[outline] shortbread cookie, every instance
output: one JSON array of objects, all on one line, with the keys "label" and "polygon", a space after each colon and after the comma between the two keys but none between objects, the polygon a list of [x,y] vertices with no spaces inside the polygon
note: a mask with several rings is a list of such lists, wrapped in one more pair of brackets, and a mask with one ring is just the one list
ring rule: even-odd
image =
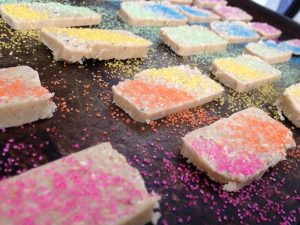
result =
[{"label": "shortbread cookie", "polygon": [[200,8],[204,8],[211,9],[215,8],[217,6],[227,5],[227,1],[225,0],[194,0],[194,5]]},{"label": "shortbread cookie", "polygon": [[121,3],[121,7],[119,13],[119,15],[123,21],[130,25],[135,26],[172,26],[183,25],[187,23],[187,19],[176,7],[176,6],[166,1],[162,2],[149,2],[144,1],[140,2],[125,2]]},{"label": "shortbread cookie", "polygon": [[281,75],[281,71],[280,71],[257,57],[248,55],[244,55],[234,58],[229,57],[225,58],[214,59],[211,69],[212,72],[219,81],[238,92],[242,92],[257,88],[264,85],[275,81],[280,79]]},{"label": "shortbread cookie", "polygon": [[287,50],[288,50],[292,51],[294,55],[300,55],[300,39],[291,39],[293,40],[284,41],[279,44],[279,46]]},{"label": "shortbread cookie", "polygon": [[194,7],[182,5],[180,6],[178,6],[178,8],[181,12],[183,15],[187,17],[189,23],[209,23],[211,22],[220,20],[220,17],[214,13],[210,11],[205,9],[201,9],[193,6]]},{"label": "shortbread cookie", "polygon": [[281,106],[284,114],[296,127],[300,127],[300,83],[296,84],[295,84],[287,88],[284,92],[282,97]]},{"label": "shortbread cookie", "polygon": [[218,6],[213,9],[214,12],[220,16],[222,20],[231,21],[241,21],[248,22],[252,20],[253,18],[253,17],[243,10],[239,8],[230,6]]},{"label": "shortbread cookie", "polygon": [[18,30],[39,29],[45,27],[66,27],[75,26],[98,25],[101,20],[101,16],[97,13],[87,8],[62,4],[60,3],[50,2],[48,3],[26,3],[4,4],[0,5],[0,12],[1,16],[13,29]]},{"label": "shortbread cookie", "polygon": [[256,22],[251,22],[253,23],[249,23],[248,25],[262,36],[262,39],[275,39],[279,38],[279,37],[282,33],[281,31],[273,26],[266,23]]},{"label": "shortbread cookie", "polygon": [[129,165],[124,156],[113,149],[110,143],[102,143],[43,166],[28,171],[22,174],[0,182],[0,201],[1,199],[0,212],[1,216],[0,223],[13,225],[22,224],[46,224],[61,225],[65,224],[98,225],[119,225],[130,224],[143,225],[149,222],[154,218],[154,214],[153,210],[158,206],[159,197],[155,194],[148,193],[143,179],[138,170]]},{"label": "shortbread cookie", "polygon": [[224,51],[226,48],[228,43],[227,41],[205,27],[196,25],[190,26],[184,25],[186,26],[171,27],[167,27],[161,28],[160,33],[161,38],[164,42],[167,45],[177,54],[181,56],[186,56],[198,54],[203,53]]},{"label": "shortbread cookie", "polygon": [[117,30],[107,30],[83,28],[44,28],[41,32],[41,39],[43,43],[51,49],[55,60],[64,60],[70,62],[80,62],[85,58],[87,59],[92,58],[101,60],[112,59],[125,59],[146,57],[148,49],[152,43],[145,39],[135,35],[129,31]]},{"label": "shortbread cookie", "polygon": [[191,162],[199,169],[204,171],[213,180],[224,184],[223,189],[227,191],[237,191],[241,188],[262,177],[267,170],[286,158],[286,150],[295,147],[295,142],[293,139],[292,132],[281,123],[273,119],[260,109],[256,108],[249,108],[234,114],[228,118],[221,119],[212,124],[189,133],[183,139],[183,144],[181,150],[181,154]]},{"label": "shortbread cookie", "polygon": [[191,5],[193,1],[194,0],[169,0],[170,2],[174,4],[187,5]]},{"label": "shortbread cookie", "polygon": [[210,23],[210,26],[212,30],[229,41],[229,43],[241,43],[254,42],[259,40],[260,38],[259,34],[257,33],[243,22],[238,22],[240,21],[234,22],[229,22],[225,21],[223,22],[218,21]]},{"label": "shortbread cookie", "polygon": [[49,92],[46,88],[42,87],[38,73],[28,66],[19,66],[17,67],[13,67],[2,69],[0,69],[0,128],[13,127],[36,121],[40,119],[44,119],[52,117],[55,110],[56,106],[51,99],[55,94]]},{"label": "shortbread cookie", "polygon": [[198,69],[192,69],[188,66],[182,66],[171,67],[160,69],[147,69],[135,75],[134,80],[126,80],[121,82],[112,88],[114,103],[121,108],[127,113],[136,121],[149,123],[149,122],[166,116],[172,114],[183,111],[190,108],[202,105],[220,97],[223,91],[223,87],[205,75],[202,75]]},{"label": "shortbread cookie", "polygon": [[252,55],[257,56],[263,60],[271,64],[279,63],[283,63],[284,62],[289,61],[292,55],[292,52],[279,47],[276,42],[272,41],[268,41],[255,43],[248,43],[245,48],[245,53]]}]

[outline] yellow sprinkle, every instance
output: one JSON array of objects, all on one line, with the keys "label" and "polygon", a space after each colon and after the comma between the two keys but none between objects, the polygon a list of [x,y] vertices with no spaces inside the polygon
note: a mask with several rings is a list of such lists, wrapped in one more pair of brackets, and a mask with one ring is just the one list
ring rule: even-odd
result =
[{"label": "yellow sprinkle", "polygon": [[68,35],[68,36],[76,38],[87,41],[100,41],[118,43],[124,43],[124,44],[129,42],[132,43],[146,45],[151,44],[151,42],[145,39],[135,36],[130,36],[126,34],[119,32],[111,30],[92,29],[64,28],[48,28],[44,29],[44,30],[52,32],[61,33]]},{"label": "yellow sprinkle", "polygon": [[3,11],[5,11],[12,16],[20,19],[31,20],[43,20],[48,18],[48,14],[43,12],[36,11],[25,5],[13,4],[6,4],[1,7],[5,10]]},{"label": "yellow sprinkle", "polygon": [[193,76],[189,75],[186,71],[177,67],[168,67],[170,68],[157,69],[153,69],[150,76],[155,79],[159,78],[164,80],[168,82],[178,84],[185,88],[189,90],[201,89],[205,91],[205,90],[212,89],[218,90],[221,89],[221,86],[215,82],[205,77],[199,73],[199,75]]},{"label": "yellow sprinkle", "polygon": [[229,73],[233,74],[237,77],[248,81],[258,80],[264,77],[266,77],[266,74],[260,71],[234,61],[234,59],[230,58],[221,58],[223,59],[219,59],[215,60],[215,64],[217,65]]}]

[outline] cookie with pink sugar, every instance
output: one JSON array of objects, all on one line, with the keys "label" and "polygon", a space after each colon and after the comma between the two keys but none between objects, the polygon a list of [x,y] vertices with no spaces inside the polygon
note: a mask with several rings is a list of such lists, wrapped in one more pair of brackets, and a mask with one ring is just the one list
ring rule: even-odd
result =
[{"label": "cookie with pink sugar", "polygon": [[251,22],[253,23],[249,23],[248,25],[262,36],[262,39],[277,39],[282,34],[281,30],[280,30],[273,26],[269,24],[260,22]]},{"label": "cookie with pink sugar", "polygon": [[273,119],[260,109],[252,107],[236,113],[228,118],[223,118],[212,124],[189,133],[183,138],[183,144],[181,148],[181,154],[199,169],[204,171],[213,180],[225,184],[222,188],[226,191],[237,191],[243,187],[262,177],[267,170],[286,158],[286,150],[295,147],[295,143],[291,131],[279,122]]},{"label": "cookie with pink sugar", "polygon": [[111,143],[102,143],[43,166],[28,171],[22,174],[0,182],[0,204],[1,224],[47,224],[60,225],[64,224],[99,225],[112,225],[131,224],[142,225],[149,222],[157,216],[153,211],[158,205],[159,196],[153,193],[148,193],[143,179],[139,172],[128,164],[125,157],[112,148]]},{"label": "cookie with pink sugar", "polygon": [[200,8],[203,8],[212,9],[217,6],[223,5],[227,5],[227,1],[225,0],[194,0],[194,5]]},{"label": "cookie with pink sugar", "polygon": [[227,6],[218,6],[213,9],[214,12],[220,16],[222,20],[231,21],[242,21],[247,22],[252,20],[253,18],[253,17],[243,10],[237,7]]}]

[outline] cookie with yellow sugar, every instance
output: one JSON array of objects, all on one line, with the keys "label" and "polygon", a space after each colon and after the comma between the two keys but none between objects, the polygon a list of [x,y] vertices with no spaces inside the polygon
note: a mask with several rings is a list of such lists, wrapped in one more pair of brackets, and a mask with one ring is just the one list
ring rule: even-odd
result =
[{"label": "cookie with yellow sugar", "polygon": [[55,95],[49,92],[46,88],[42,87],[38,73],[28,66],[19,66],[17,67],[13,67],[0,69],[0,128],[13,127],[36,121],[40,119],[44,119],[52,117],[57,105],[50,99]]},{"label": "cookie with yellow sugar", "polygon": [[133,118],[136,122],[148,123],[154,120],[192,108],[199,106],[212,101],[220,97],[223,92],[223,87],[219,84],[201,73],[198,69],[194,69],[187,66],[183,65],[158,69],[147,69],[135,75],[133,80],[124,80],[117,85],[112,87],[113,97],[114,103],[121,108]]},{"label": "cookie with yellow sugar", "polygon": [[45,27],[62,27],[79,26],[83,26],[98,25],[101,21],[101,16],[96,12],[85,7],[73,6],[67,4],[63,4],[54,2],[42,3],[37,2],[33,3],[20,3],[4,4],[0,5],[0,12],[1,16],[12,28],[16,30],[20,30],[39,29]]},{"label": "cookie with yellow sugar", "polygon": [[72,63],[77,62],[82,62],[82,60],[91,58],[100,60],[115,59],[120,59],[139,58],[146,57],[149,47],[153,43],[128,31],[120,30],[91,29],[89,28],[43,28],[41,31],[41,39],[44,44],[51,49],[55,60],[64,60]]},{"label": "cookie with yellow sugar", "polygon": [[183,142],[180,153],[191,162],[199,169],[203,171],[213,180],[224,184],[223,189],[226,191],[237,191],[257,179],[261,178],[267,170],[286,158],[286,150],[295,147],[295,142],[291,131],[281,123],[272,118],[266,113],[260,109],[252,107],[235,113],[229,117],[221,119],[210,125],[196,130],[189,133],[182,138]]},{"label": "cookie with yellow sugar", "polygon": [[249,55],[240,55],[242,56],[235,57],[219,58],[214,60],[211,67],[211,71],[214,76],[222,83],[238,92],[242,92],[261,87],[266,84],[271,83],[280,79],[281,75],[281,71],[257,57]]},{"label": "cookie with yellow sugar", "polygon": [[292,85],[291,86],[287,88],[284,92],[281,100],[281,104],[282,110],[284,114],[296,127],[300,127],[300,83]]}]

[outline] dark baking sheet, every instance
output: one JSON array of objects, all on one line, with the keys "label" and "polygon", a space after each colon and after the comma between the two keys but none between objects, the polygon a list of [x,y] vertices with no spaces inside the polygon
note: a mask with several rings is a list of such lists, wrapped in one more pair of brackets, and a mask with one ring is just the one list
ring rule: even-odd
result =
[{"label": "dark baking sheet", "polygon": [[[172,116],[160,120],[150,125],[136,123],[120,109],[112,104],[111,86],[126,78],[130,78],[133,74],[146,68],[159,67],[171,65],[188,64],[208,73],[210,64],[215,57],[234,56],[242,53],[243,45],[231,45],[226,52],[188,57],[178,57],[167,48],[159,39],[159,28],[134,28],[122,23],[117,16],[118,2],[80,1],[70,2],[79,5],[87,5],[99,11],[103,18],[100,28],[113,28],[129,30],[153,41],[148,58],[119,61],[115,60],[105,61],[87,60],[82,64],[67,64],[63,62],[53,62],[51,51],[38,41],[38,35],[34,32],[14,32],[1,21],[0,26],[0,67],[8,67],[20,65],[29,65],[40,73],[41,82],[55,94],[54,100],[59,107],[53,118],[14,128],[0,130],[0,177],[6,178],[101,142],[110,140],[112,145],[127,157],[131,164],[139,169],[145,180],[149,191],[154,191],[162,195],[160,210],[162,216],[158,224],[240,224],[280,224],[297,224],[300,220],[300,148],[289,151],[288,159],[267,172],[261,179],[237,193],[223,192],[220,185],[212,181],[203,173],[198,171],[179,155],[180,137],[193,130],[211,123],[219,118],[251,106],[256,106],[265,110],[279,120],[279,117],[273,104],[287,86],[300,81],[300,59],[295,57],[288,63],[275,66],[283,71],[283,77],[280,82],[243,94],[238,94],[226,88],[224,99]],[[300,34],[300,26],[293,22],[249,1],[231,0],[230,5],[238,5],[254,16],[255,20],[268,22],[283,30],[282,39],[295,38]],[[298,144],[300,143],[300,133],[286,120],[284,123],[293,130],[294,136]]]}]

